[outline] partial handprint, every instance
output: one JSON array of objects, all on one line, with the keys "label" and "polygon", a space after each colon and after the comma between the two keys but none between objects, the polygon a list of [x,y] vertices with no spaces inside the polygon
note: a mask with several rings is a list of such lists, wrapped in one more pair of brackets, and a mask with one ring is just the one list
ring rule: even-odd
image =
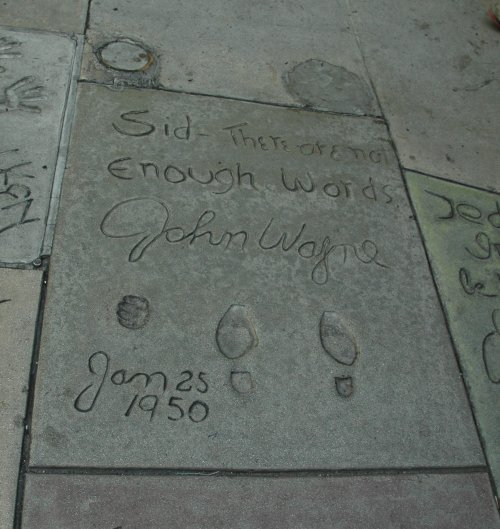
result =
[{"label": "partial handprint", "polygon": [[7,37],[0,37],[0,59],[7,59],[16,58],[22,56],[22,53],[14,50],[21,45],[18,41],[11,40]]},{"label": "partial handprint", "polygon": [[0,112],[7,112],[17,110],[34,113],[41,113],[41,108],[33,103],[45,100],[44,87],[41,85],[35,85],[37,79],[32,76],[27,76],[17,81],[4,89],[4,94],[3,99],[0,99]]}]

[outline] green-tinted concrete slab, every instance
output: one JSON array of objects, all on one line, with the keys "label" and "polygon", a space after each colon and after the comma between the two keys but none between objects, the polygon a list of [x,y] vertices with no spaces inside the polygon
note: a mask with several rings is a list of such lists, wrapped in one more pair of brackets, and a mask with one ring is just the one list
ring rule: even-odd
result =
[{"label": "green-tinted concrete slab", "polygon": [[37,271],[31,271],[0,269],[0,443],[0,527],[7,528],[12,527],[23,436],[30,369],[38,308],[42,273]]},{"label": "green-tinted concrete slab", "polygon": [[498,529],[500,525],[486,474],[376,476],[323,478],[307,477],[191,477],[185,476],[167,477],[30,475],[28,479],[22,529],[86,528],[125,529],[311,529],[404,529]]},{"label": "green-tinted concrete slab", "polygon": [[88,0],[3,0],[1,6],[1,24],[21,28],[28,28],[42,30],[57,31],[69,33],[83,33],[87,12],[87,8]]},{"label": "green-tinted concrete slab", "polygon": [[75,41],[68,37],[53,34],[15,31],[0,28],[0,263],[29,263],[41,255],[58,154],[61,132],[75,52]]},{"label": "green-tinted concrete slab", "polygon": [[500,195],[467,187],[439,179],[408,172],[406,176],[436,280],[460,361],[488,458],[497,486],[500,487]]},{"label": "green-tinted concrete slab", "polygon": [[134,89],[115,90],[92,84],[81,84],[52,260],[39,366],[31,459],[33,465],[268,469],[462,466],[484,464],[472,417],[396,159],[384,124],[377,120],[330,115],[227,100]]}]

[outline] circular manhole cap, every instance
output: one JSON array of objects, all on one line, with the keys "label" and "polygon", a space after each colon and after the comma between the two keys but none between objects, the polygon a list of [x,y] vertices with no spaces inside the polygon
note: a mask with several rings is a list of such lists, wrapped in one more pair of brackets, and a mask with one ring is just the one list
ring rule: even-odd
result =
[{"label": "circular manhole cap", "polygon": [[117,70],[133,72],[142,71],[146,70],[153,63],[153,56],[151,52],[139,44],[127,39],[111,41],[104,45],[99,51],[98,56],[100,61],[106,66]]}]

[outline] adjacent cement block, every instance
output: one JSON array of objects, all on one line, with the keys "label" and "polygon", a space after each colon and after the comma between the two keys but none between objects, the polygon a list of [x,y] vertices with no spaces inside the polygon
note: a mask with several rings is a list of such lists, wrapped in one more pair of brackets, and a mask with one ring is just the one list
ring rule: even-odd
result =
[{"label": "adjacent cement block", "polygon": [[3,25],[24,28],[30,28],[42,30],[59,31],[69,33],[83,33],[86,17],[88,0],[65,0],[63,1],[53,0],[22,0],[2,0],[1,21]]},{"label": "adjacent cement block", "polygon": [[422,0],[401,8],[401,1],[395,0],[349,0],[353,15],[353,24],[356,28],[368,69],[385,115],[390,123],[393,136],[403,164],[406,168],[446,177],[469,184],[500,190],[498,171],[500,164],[500,150],[495,147],[496,138],[500,137],[500,123],[496,116],[500,105],[498,47],[500,43],[500,34],[487,15],[487,9],[493,3],[462,0]]},{"label": "adjacent cement block", "polygon": [[210,98],[134,89],[116,91],[97,85],[81,84],[51,268],[33,422],[32,465],[276,469],[460,466],[484,464],[467,400],[399,170],[384,124],[378,120],[337,116]]},{"label": "adjacent cement block", "polygon": [[49,205],[69,82],[71,77],[76,42],[69,38],[50,34],[28,33],[0,29],[0,261],[10,263],[29,263],[40,256],[45,230],[45,225]]},{"label": "adjacent cement block", "polygon": [[33,348],[42,274],[37,271],[29,271],[0,269],[0,276],[0,403],[0,527],[5,528],[12,527],[23,436],[29,376]]},{"label": "adjacent cement block", "polygon": [[433,269],[465,378],[496,485],[500,489],[500,278],[500,195],[413,173],[407,173],[407,179]]},{"label": "adjacent cement block", "polygon": [[424,475],[318,478],[306,477],[269,478],[261,477],[112,477],[98,476],[30,475],[28,480],[22,529],[51,529],[58,527],[77,529],[84,527],[134,529],[200,529],[233,529],[301,529],[305,528],[334,529],[399,529],[407,527],[413,529],[498,529],[500,525],[486,474]]},{"label": "adjacent cement block", "polygon": [[328,110],[358,114],[374,114],[379,112],[355,37],[351,31],[345,5],[339,0],[320,0],[305,6],[297,0],[251,4],[244,0],[233,1],[230,6],[223,0],[183,2],[148,0],[138,3],[132,0],[123,0],[118,4],[112,0],[94,0],[91,5],[88,39],[82,72],[85,79],[144,86],[159,85],[185,91],[296,105],[306,105]]}]

